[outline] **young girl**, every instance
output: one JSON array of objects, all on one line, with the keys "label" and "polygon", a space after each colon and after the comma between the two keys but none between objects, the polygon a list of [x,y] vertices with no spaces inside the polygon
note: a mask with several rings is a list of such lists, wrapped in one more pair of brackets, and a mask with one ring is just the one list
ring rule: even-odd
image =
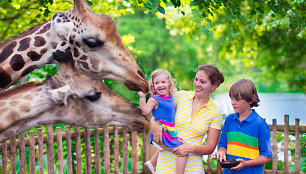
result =
[{"label": "young girl", "polygon": [[251,80],[247,79],[242,79],[233,84],[230,89],[229,94],[235,113],[228,116],[225,121],[218,146],[219,146],[218,151],[212,154],[212,157],[217,157],[220,161],[233,158],[240,162],[237,166],[230,168],[223,168],[223,174],[229,174],[233,173],[238,174],[264,174],[264,164],[269,162],[271,160],[272,154],[270,139],[270,131],[269,127],[263,118],[258,115],[252,107],[258,106],[259,99],[257,93],[255,86]]},{"label": "young girl", "polygon": [[[171,74],[167,71],[163,69],[158,69],[152,72],[151,77],[149,81],[149,87],[151,96],[146,104],[146,94],[142,93],[143,92],[138,92],[140,98],[139,103],[140,108],[146,116],[152,112],[154,119],[158,124],[163,125],[164,129],[162,133],[162,145],[169,147],[177,147],[183,144],[178,140],[176,129],[174,128],[175,114],[175,107],[174,100],[172,96],[176,91],[176,88],[173,80]],[[178,156],[176,166],[176,173],[183,174],[187,160],[187,156]],[[152,173],[155,173],[154,169],[156,165],[159,151],[157,151],[150,161],[145,162],[145,166],[149,168]],[[153,141],[153,135],[151,132],[150,139],[150,143],[154,145],[159,150],[164,150],[160,146]]]}]

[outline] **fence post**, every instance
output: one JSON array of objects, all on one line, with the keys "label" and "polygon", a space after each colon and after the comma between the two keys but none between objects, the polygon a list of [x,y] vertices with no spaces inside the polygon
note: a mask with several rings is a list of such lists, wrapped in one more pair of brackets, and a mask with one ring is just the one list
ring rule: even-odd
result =
[{"label": "fence post", "polygon": [[87,174],[91,174],[92,173],[91,162],[91,150],[90,135],[90,131],[88,127],[85,127],[85,152],[86,168],[86,172]]},{"label": "fence post", "polygon": [[285,173],[289,173],[289,168],[288,153],[289,137],[289,115],[285,115],[284,124],[284,171]]},{"label": "fence post", "polygon": [[44,170],[44,165],[43,150],[43,137],[42,128],[38,128],[37,130],[38,140],[38,152],[39,168],[39,174],[43,174]]},{"label": "fence post", "polygon": [[29,160],[30,174],[35,174],[35,138],[34,131],[29,131]]},{"label": "fence post", "polygon": [[25,150],[24,136],[24,132],[21,132],[18,137],[19,141],[19,145],[18,143],[19,149],[20,165],[19,164],[20,172],[21,174],[26,173],[26,165]]},{"label": "fence post", "polygon": [[59,174],[63,174],[63,153],[62,140],[62,136],[61,129],[60,127],[56,127],[57,143],[57,145],[58,149],[57,147],[58,153],[57,151],[58,165],[58,172]]},{"label": "fence post", "polygon": [[77,161],[76,168],[76,173],[78,174],[82,174],[82,165],[81,150],[81,142],[80,137],[81,137],[80,133],[80,129],[79,127],[75,127],[75,143],[76,159],[76,163]]},{"label": "fence post", "polygon": [[301,155],[300,142],[300,138],[299,121],[301,121],[297,118],[295,121],[295,147],[296,145],[295,150],[295,173],[298,174],[299,174],[300,170],[300,159]]},{"label": "fence post", "polygon": [[10,174],[16,174],[16,138],[14,135],[11,139],[10,137]]},{"label": "fence post", "polygon": [[72,174],[73,170],[72,172],[72,159],[71,144],[71,137],[70,126],[68,125],[66,125],[66,137],[67,153],[67,174]]},{"label": "fence post", "polygon": [[97,126],[94,128],[95,142],[95,174],[99,174],[101,173],[100,168],[100,153],[99,148],[100,150],[99,145],[100,147],[99,140],[99,128]]},{"label": "fence post", "polygon": [[2,147],[2,174],[7,174],[7,144],[5,140],[4,143],[3,141],[1,145]]},{"label": "fence post", "polygon": [[127,146],[128,142],[127,137],[127,127],[125,127],[127,126],[123,127],[122,132],[123,140],[122,144],[123,154],[123,174],[127,174],[128,172],[128,155]]},{"label": "fence post", "polygon": [[276,174],[277,172],[277,165],[278,161],[277,150],[277,120],[275,119],[273,119],[272,132],[272,150],[273,154],[272,167],[272,174]]},{"label": "fence post", "polygon": [[138,160],[137,159],[138,155],[137,157],[137,131],[131,131],[132,151],[131,153],[132,163],[131,165],[132,173],[135,174],[138,172],[137,163]]},{"label": "fence post", "polygon": [[118,132],[118,127],[116,126],[112,127],[114,128],[114,167],[115,165],[114,169],[114,173],[116,174],[119,174],[119,147]]},{"label": "fence post", "polygon": [[103,155],[104,159],[103,157],[104,161],[104,172],[105,174],[109,174],[110,172],[110,154],[109,139],[109,133],[108,126],[104,126],[104,140],[103,145],[104,143],[103,151],[104,157]]},{"label": "fence post", "polygon": [[48,174],[54,174],[54,156],[53,152],[54,154],[53,135],[53,125],[48,125],[47,128],[47,145],[48,153],[47,151],[48,163]]}]

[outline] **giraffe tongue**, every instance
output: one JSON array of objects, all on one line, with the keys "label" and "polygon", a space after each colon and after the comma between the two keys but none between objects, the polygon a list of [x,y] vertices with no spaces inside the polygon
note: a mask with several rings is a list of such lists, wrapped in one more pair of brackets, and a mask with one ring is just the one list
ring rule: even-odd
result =
[{"label": "giraffe tongue", "polygon": [[131,83],[125,83],[125,85],[129,90],[136,91],[142,91],[139,87],[134,85]]}]

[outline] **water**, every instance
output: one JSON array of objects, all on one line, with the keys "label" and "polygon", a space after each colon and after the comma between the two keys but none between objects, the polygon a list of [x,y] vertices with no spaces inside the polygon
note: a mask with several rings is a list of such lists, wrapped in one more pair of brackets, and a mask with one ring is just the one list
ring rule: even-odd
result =
[{"label": "water", "polygon": [[[272,124],[272,119],[277,119],[277,125],[284,125],[284,115],[289,115],[289,125],[295,125],[295,119],[298,118],[300,119],[300,125],[306,126],[306,94],[298,93],[258,93],[260,101],[259,106],[254,108],[259,115],[266,119],[267,124]],[[234,112],[232,107],[228,93],[224,93],[220,94],[216,94],[212,99],[219,105],[222,110],[223,114],[226,116]]]}]

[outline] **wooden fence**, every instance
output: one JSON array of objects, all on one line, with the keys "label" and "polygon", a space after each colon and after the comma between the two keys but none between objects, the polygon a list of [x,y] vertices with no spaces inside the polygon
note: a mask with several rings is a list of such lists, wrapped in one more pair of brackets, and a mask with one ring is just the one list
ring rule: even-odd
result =
[{"label": "wooden fence", "polygon": [[[151,157],[147,152],[154,147],[148,144],[149,135],[146,128],[142,132],[130,131],[125,127],[81,128],[66,126],[63,133],[60,127],[56,127],[55,133],[52,125],[48,125],[46,130],[38,128],[36,132],[30,130],[27,137],[22,133],[18,135],[18,139],[14,137],[2,143],[0,148],[2,156],[2,173],[31,173],[68,173],[98,173],[142,173],[143,163]],[[273,155],[272,170],[265,170],[266,174],[300,173],[300,160],[302,153],[300,142],[300,135],[306,133],[306,126],[299,126],[299,119],[295,119],[295,126],[289,126],[289,116],[285,116],[285,125],[277,125],[276,119],[273,119],[273,125],[270,125],[272,136],[271,136]],[[277,172],[277,132],[284,132],[284,170]],[[289,172],[288,147],[289,143],[289,132],[295,132],[295,172]],[[212,160],[209,155],[206,162],[205,172],[209,174],[221,174],[222,170],[218,163],[217,168],[212,168]],[[67,147],[63,146],[63,140],[64,140]],[[56,146],[57,152],[54,152],[54,146]],[[46,131],[45,136],[42,132]],[[47,155],[47,159],[43,158]],[[34,168],[38,165],[38,169]],[[103,147],[101,144],[103,141]]]}]

